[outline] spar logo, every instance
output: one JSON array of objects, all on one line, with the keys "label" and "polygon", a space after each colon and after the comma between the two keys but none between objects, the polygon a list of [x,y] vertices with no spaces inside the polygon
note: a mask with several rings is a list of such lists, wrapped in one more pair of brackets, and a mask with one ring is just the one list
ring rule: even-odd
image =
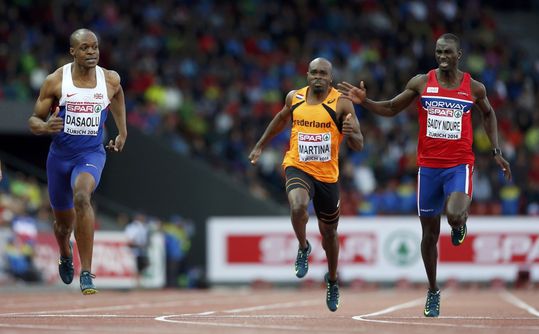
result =
[{"label": "spar logo", "polygon": [[[295,236],[288,234],[258,234],[254,233],[251,235],[231,235],[227,236],[226,260],[228,264],[249,264],[253,265],[266,264],[277,266],[285,266],[289,268],[290,264],[294,263],[298,249],[298,242]],[[339,234],[339,241],[340,245],[339,260],[341,264],[371,264],[375,263],[377,256],[377,241],[376,236],[372,233],[353,233],[349,234]],[[324,250],[320,245],[322,240],[316,235],[308,235],[308,240],[310,240],[312,246],[312,250],[309,261],[312,266],[322,265],[326,266],[326,254]]]},{"label": "spar logo", "polygon": [[456,248],[451,244],[451,239],[450,235],[441,235],[439,243],[440,247],[439,258],[441,263],[471,263],[489,265],[539,263],[539,234],[535,233],[500,233],[486,232],[482,234],[468,234],[464,243],[460,246]]},{"label": "spar logo", "polygon": [[68,112],[77,113],[91,113],[95,112],[95,106],[92,104],[75,104],[69,103],[66,105],[66,109]]},{"label": "spar logo", "polygon": [[322,134],[315,134],[299,133],[298,135],[299,141],[317,143],[321,142],[328,141],[330,140],[330,136],[328,133]]},{"label": "spar logo", "polygon": [[469,112],[472,105],[471,101],[469,102],[464,100],[452,99],[443,99],[439,98],[435,99],[426,97],[421,98],[422,107],[431,115],[460,118],[464,115],[462,114]]},{"label": "spar logo", "polygon": [[491,235],[482,235],[474,237],[472,243],[474,258],[474,262],[483,263],[494,263],[498,264],[507,263],[539,263],[539,235],[513,234],[493,234]]},{"label": "spar logo", "polygon": [[388,261],[398,266],[410,266],[418,260],[420,256],[420,241],[414,233],[404,230],[400,230],[392,233],[388,236],[384,243],[384,255]]},{"label": "spar logo", "polygon": [[94,107],[94,113],[100,113],[102,110],[103,109],[101,105],[97,104]]}]

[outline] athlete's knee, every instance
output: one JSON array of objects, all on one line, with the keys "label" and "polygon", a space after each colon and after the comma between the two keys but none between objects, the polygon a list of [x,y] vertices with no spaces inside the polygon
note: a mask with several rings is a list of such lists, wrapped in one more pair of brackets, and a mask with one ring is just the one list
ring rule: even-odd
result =
[{"label": "athlete's knee", "polygon": [[53,224],[54,231],[58,234],[63,235],[70,235],[72,231],[72,226],[71,222],[55,220]]},{"label": "athlete's knee", "polygon": [[[337,229],[338,225],[337,223],[331,224],[326,223],[323,221],[319,220],[318,219],[319,230],[321,235],[323,239],[334,239],[338,237]],[[335,222],[338,222],[338,218],[337,221]]]},{"label": "athlete's knee", "polygon": [[424,245],[436,245],[438,241],[439,237],[439,234],[433,233],[424,233],[422,236],[421,244]]},{"label": "athlete's knee", "polygon": [[423,229],[422,238],[422,243],[426,243],[431,244],[433,243],[436,244],[439,238],[439,228],[425,228]]},{"label": "athlete's knee", "polygon": [[290,203],[290,205],[291,215],[294,217],[301,217],[307,215],[308,215],[308,206],[307,204],[299,203]]},{"label": "athlete's knee", "polygon": [[446,213],[449,225],[453,227],[457,227],[463,225],[466,221],[468,216],[468,212],[466,208],[462,209],[458,208],[449,209],[449,207]]},{"label": "athlete's knee", "polygon": [[322,238],[326,240],[333,240],[337,239],[338,235],[337,230],[336,228],[326,228],[320,230]]},{"label": "athlete's knee", "polygon": [[74,203],[76,208],[80,210],[80,209],[84,209],[90,207],[91,205],[91,197],[89,193],[83,191],[79,191],[74,194]]}]

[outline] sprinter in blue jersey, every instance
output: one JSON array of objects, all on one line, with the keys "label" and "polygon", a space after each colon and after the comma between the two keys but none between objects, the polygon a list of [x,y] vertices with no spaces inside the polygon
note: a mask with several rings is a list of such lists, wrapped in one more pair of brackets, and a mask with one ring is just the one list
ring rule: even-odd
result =
[{"label": "sprinter in blue jersey", "polygon": [[98,67],[99,55],[98,38],[91,30],[79,29],[71,34],[69,51],[74,61],[59,68],[47,77],[42,86],[32,115],[29,120],[30,131],[37,135],[53,135],[47,161],[48,187],[51,205],[55,216],[54,229],[55,236],[60,250],[59,273],[63,283],[70,284],[74,275],[72,246],[70,242],[71,233],[74,232],[81,264],[80,287],[83,294],[95,294],[97,290],[93,282],[95,276],[91,272],[95,217],[91,202],[91,196],[99,183],[106,156],[103,141],[104,122],[110,109],[119,133],[114,140],[110,140],[106,148],[116,152],[122,151],[127,135],[124,95],[117,72]]}]

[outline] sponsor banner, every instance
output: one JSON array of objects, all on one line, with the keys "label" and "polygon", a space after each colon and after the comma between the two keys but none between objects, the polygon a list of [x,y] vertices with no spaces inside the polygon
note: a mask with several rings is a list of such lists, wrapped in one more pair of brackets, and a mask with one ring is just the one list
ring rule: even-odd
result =
[{"label": "sponsor banner", "polygon": [[[293,266],[297,252],[298,244],[288,217],[226,217],[209,218],[207,225],[207,253],[208,279],[212,282],[247,282],[255,280],[263,280],[279,282],[297,282]],[[470,217],[468,221],[468,235],[466,241],[457,248],[451,244],[450,229],[445,218],[443,218],[438,250],[439,255],[438,276],[439,280],[453,279],[479,281],[485,281],[497,278],[513,280],[521,269],[530,270],[533,281],[539,281],[539,226],[534,218],[518,218]],[[354,218],[343,217],[338,226],[340,246],[339,261],[339,273],[342,280],[348,281],[356,279],[375,281],[393,281],[401,279],[424,282],[426,277],[420,251],[421,227],[417,217],[388,217]],[[307,227],[307,237],[313,248],[309,261],[309,276],[314,279],[321,278],[328,269],[315,216],[311,217]]]},{"label": "sponsor banner", "polygon": [[[120,231],[96,231],[94,240],[92,264],[92,271],[96,276],[95,283],[98,288],[131,288],[137,286],[135,258],[127,243],[124,233]],[[34,260],[35,265],[41,273],[44,282],[50,284],[62,284],[58,274],[58,264],[59,252],[55,237],[50,233],[39,233],[37,237]],[[140,286],[148,288],[158,288],[164,286],[165,278],[165,261],[163,236],[157,232],[151,235],[151,241],[149,249],[150,264],[140,279]],[[76,242],[73,238],[75,277],[70,287],[79,289],[78,276],[80,269],[80,264]],[[3,243],[1,239],[5,239],[12,233],[8,230],[4,230],[0,235],[0,247]]]}]

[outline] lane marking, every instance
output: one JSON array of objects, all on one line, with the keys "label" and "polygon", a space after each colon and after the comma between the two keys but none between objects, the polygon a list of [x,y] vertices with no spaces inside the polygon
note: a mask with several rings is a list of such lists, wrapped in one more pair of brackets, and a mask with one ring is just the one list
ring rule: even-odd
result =
[{"label": "lane marking", "polygon": [[160,302],[156,302],[134,303],[118,305],[104,306],[81,308],[76,309],[76,308],[57,310],[22,312],[0,313],[0,317],[9,317],[19,315],[28,315],[51,314],[57,314],[68,313],[68,314],[98,311],[113,311],[130,310],[138,308],[150,308],[172,306],[194,305],[195,306],[203,305],[209,302],[213,304],[229,304],[231,300],[237,300],[237,298],[227,297],[220,299],[182,300],[175,300]]},{"label": "lane marking", "polygon": [[169,316],[156,317],[155,320],[177,324],[181,324],[201,326],[224,327],[238,328],[247,329],[267,329],[281,330],[292,331],[309,332],[332,333],[353,333],[364,332],[364,330],[357,328],[353,329],[341,328],[334,329],[326,328],[322,328],[304,327],[298,326],[276,325],[261,325],[241,323],[212,322],[194,321],[184,320],[168,319]]},{"label": "lane marking", "polygon": [[537,317],[539,317],[539,311],[532,306],[528,304],[513,294],[506,290],[500,292],[501,297],[506,301],[519,308],[523,309],[529,313]]},{"label": "lane marking", "polygon": [[[432,322],[437,320],[424,317],[400,317],[396,318],[392,317],[388,317],[380,319],[369,319],[369,317],[378,316],[394,312],[399,310],[418,306],[423,304],[423,298],[420,298],[407,302],[388,307],[379,311],[357,316],[353,316],[352,319],[360,321],[377,323],[403,325],[424,326],[450,327],[457,328],[495,329],[496,328],[508,328],[503,326],[464,324],[458,324],[438,322]],[[531,312],[538,312],[534,308],[513,296],[515,299],[511,299],[517,306],[525,309],[529,312],[535,315],[537,314]],[[510,327],[514,330],[535,330],[539,329],[539,326],[521,326],[517,327]],[[467,319],[469,318],[456,316],[448,317],[440,316],[436,319]],[[509,320],[506,318],[501,319],[489,317],[478,317],[477,320]],[[394,319],[424,319],[425,321],[420,322],[400,321]],[[509,292],[508,296],[512,296]],[[443,295],[447,296],[447,293]]]},{"label": "lane marking", "polygon": [[9,316],[10,319],[17,318],[33,318],[31,319],[40,318],[142,318],[140,319],[147,318],[155,318],[155,315],[127,315],[105,314],[40,314],[38,315],[19,315]]},{"label": "lane marking", "polygon": [[269,310],[279,308],[289,308],[299,306],[308,306],[315,305],[320,303],[320,299],[303,301],[299,302],[293,302],[281,303],[262,305],[250,307],[243,308],[239,308],[235,309],[222,311],[222,312],[227,313],[237,313],[253,311],[265,310]]},{"label": "lane marking", "polygon": [[398,310],[403,309],[409,308],[421,305],[423,304],[423,298],[419,298],[421,299],[416,299],[408,302],[392,306],[387,308],[380,311],[375,312],[363,315],[355,316],[351,318],[355,320],[368,321],[372,321],[377,322],[373,319],[364,319],[367,317],[371,317],[389,313],[391,313]]}]

